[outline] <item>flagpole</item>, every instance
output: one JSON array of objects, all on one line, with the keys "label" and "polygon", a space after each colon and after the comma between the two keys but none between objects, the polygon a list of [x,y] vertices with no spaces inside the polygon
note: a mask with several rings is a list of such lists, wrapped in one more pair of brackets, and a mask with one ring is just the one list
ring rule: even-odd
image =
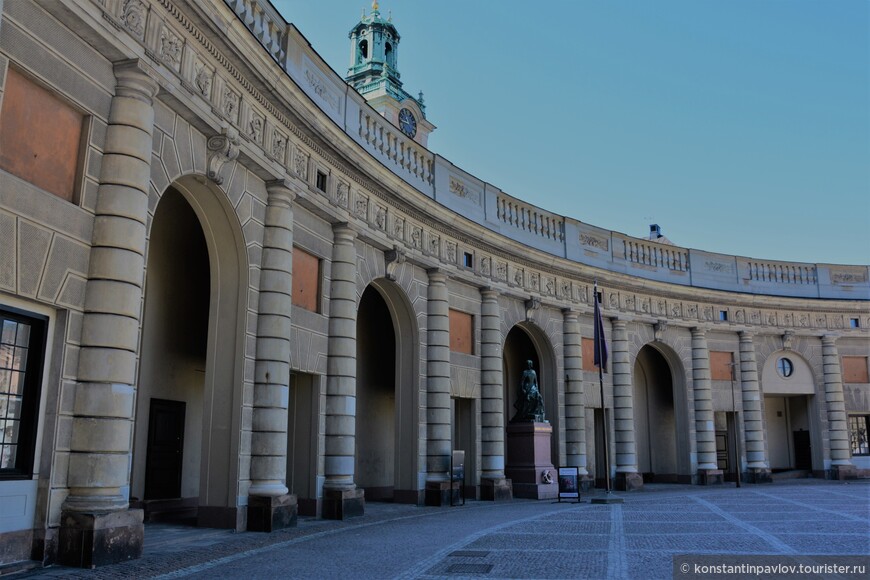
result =
[{"label": "flagpole", "polygon": [[[604,453],[605,481],[605,487],[607,495],[611,494],[611,487],[609,463],[609,448],[607,434],[607,422],[603,375],[603,368],[606,363],[602,352],[602,348],[604,337],[599,335],[595,345],[599,362],[598,369],[601,405],[602,409],[602,437]],[[598,322],[601,320],[599,301],[597,286],[597,280],[594,281],[594,297],[595,321],[596,335],[603,334],[603,323]]]}]

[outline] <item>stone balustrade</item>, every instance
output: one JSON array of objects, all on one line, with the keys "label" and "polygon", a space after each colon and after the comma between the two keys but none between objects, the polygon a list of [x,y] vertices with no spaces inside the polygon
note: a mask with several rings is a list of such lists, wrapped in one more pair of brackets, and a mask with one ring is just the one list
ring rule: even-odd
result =
[{"label": "stone balustrade", "polygon": [[293,81],[311,97],[313,102],[349,136],[394,173],[418,191],[467,219],[522,244],[553,255],[589,265],[648,279],[681,285],[763,295],[839,299],[870,299],[870,267],[786,262],[738,257],[669,245],[606,230],[544,210],[510,195],[464,171],[449,161],[414,142],[367,104],[359,92],[348,90],[343,80],[274,9],[267,0],[224,0],[268,52],[282,67]]}]

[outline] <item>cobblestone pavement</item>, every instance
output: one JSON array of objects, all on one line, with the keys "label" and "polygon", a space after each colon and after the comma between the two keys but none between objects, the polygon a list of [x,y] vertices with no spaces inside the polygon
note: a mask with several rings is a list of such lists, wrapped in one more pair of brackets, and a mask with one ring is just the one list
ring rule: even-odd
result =
[{"label": "cobblestone pavement", "polygon": [[515,500],[509,503],[469,502],[465,507],[435,508],[385,504],[367,504],[367,515],[345,522],[302,520],[297,528],[266,534],[147,525],[145,554],[140,560],[91,571],[58,567],[28,572],[17,577],[160,578],[563,578],[673,578],[673,556],[683,554],[750,555],[870,555],[870,482],[829,482],[814,480],[801,480],[768,484],[711,488],[653,484],[643,491],[617,495],[625,499],[623,504],[558,503]]}]

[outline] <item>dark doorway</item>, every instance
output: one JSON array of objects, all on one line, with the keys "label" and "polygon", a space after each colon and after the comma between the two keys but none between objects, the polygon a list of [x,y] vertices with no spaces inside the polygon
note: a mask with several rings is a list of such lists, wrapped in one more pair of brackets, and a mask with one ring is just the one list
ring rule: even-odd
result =
[{"label": "dark doorway", "polygon": [[185,413],[186,403],[182,402],[152,398],[150,406],[144,499],[148,500],[159,499],[173,499],[181,497],[182,466]]},{"label": "dark doorway", "polygon": [[470,398],[454,398],[453,437],[452,450],[465,450],[465,474],[463,494],[466,498],[477,499],[477,489],[475,485],[476,464],[475,460],[476,456],[475,446],[476,436],[475,405],[475,400]]},{"label": "dark doorway", "polygon": [[811,450],[810,435],[809,431],[803,430],[793,431],[794,452],[795,462],[795,469],[802,470],[812,470]]},{"label": "dark doorway", "polygon": [[609,425],[610,412],[605,413],[608,419],[608,425],[607,442],[610,449],[606,462],[605,457],[604,435],[602,428],[604,414],[601,408],[595,408],[593,414],[593,430],[595,446],[595,463],[594,467],[595,475],[595,486],[601,488],[606,488],[605,476],[607,471],[605,467],[606,463],[613,467],[614,462],[613,451],[613,440],[614,434]]}]

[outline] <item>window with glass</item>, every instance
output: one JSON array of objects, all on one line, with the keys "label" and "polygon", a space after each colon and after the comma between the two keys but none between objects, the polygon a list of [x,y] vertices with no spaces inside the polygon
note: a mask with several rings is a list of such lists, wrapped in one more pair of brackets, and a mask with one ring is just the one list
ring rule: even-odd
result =
[{"label": "window with glass", "polygon": [[793,374],[794,368],[792,361],[789,359],[784,357],[777,360],[777,370],[780,375],[784,378],[788,378]]},{"label": "window with glass", "polygon": [[870,426],[870,415],[851,415],[849,418],[849,425],[852,455],[870,455],[870,443],[868,443],[868,426]]},{"label": "window with glass", "polygon": [[0,479],[28,478],[32,476],[44,352],[46,319],[26,314],[16,310],[0,308]]}]

